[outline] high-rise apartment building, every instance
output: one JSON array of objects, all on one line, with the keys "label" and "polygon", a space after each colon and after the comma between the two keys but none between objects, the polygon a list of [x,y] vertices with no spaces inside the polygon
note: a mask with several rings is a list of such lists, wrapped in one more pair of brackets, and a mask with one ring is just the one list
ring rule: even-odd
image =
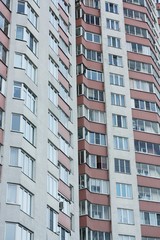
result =
[{"label": "high-rise apartment building", "polygon": [[0,0],[0,7],[0,240],[160,240],[160,71],[160,31],[159,27],[160,5],[159,0],[82,0]]},{"label": "high-rise apartment building", "polygon": [[76,1],[76,30],[77,44],[76,48],[77,60],[78,118],[79,156],[80,199],[80,240],[87,240],[160,240],[160,147],[160,131],[159,127],[160,121],[160,76],[159,72],[160,66],[160,40],[158,18],[159,1],[145,0],[125,0],[121,1],[111,0],[102,1],[92,0]]},{"label": "high-rise apartment building", "polygon": [[0,189],[0,240],[38,240],[79,239],[78,166],[77,142],[76,87],[76,66],[75,43],[75,3],[71,1],[65,0],[55,1],[57,0],[30,0],[26,1],[16,0],[0,0],[0,128],[0,142],[1,146],[0,159],[0,174],[1,178]]}]

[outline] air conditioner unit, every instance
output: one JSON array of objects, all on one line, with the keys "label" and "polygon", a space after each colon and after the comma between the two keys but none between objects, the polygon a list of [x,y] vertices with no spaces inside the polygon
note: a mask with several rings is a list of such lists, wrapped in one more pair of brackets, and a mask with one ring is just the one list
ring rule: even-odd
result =
[{"label": "air conditioner unit", "polygon": [[64,206],[64,203],[63,202],[59,202],[59,209],[60,211],[63,210]]}]

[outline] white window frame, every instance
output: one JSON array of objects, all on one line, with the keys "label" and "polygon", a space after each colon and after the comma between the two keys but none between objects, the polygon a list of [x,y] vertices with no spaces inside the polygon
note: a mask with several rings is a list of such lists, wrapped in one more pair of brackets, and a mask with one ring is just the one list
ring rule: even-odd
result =
[{"label": "white window frame", "polygon": [[119,197],[123,198],[132,199],[133,195],[132,194],[132,186],[131,184],[121,183],[116,183],[116,196]]},{"label": "white window frame", "polygon": [[51,131],[52,132],[56,135],[58,135],[58,120],[53,113],[49,110],[48,113],[48,127]]},{"label": "white window frame", "polygon": [[134,214],[133,210],[129,209],[118,208],[117,210],[118,218],[118,223],[121,224],[125,224],[134,225]]},{"label": "white window frame", "polygon": [[113,136],[114,142],[114,148],[118,150],[122,150],[127,151],[129,150],[129,145],[128,138],[126,137],[117,136]]},{"label": "white window frame", "polygon": [[22,186],[16,184],[8,183],[7,186],[7,196],[6,201],[9,205],[10,204],[20,205],[20,209],[27,214],[31,216],[32,214],[32,204],[33,194],[32,194],[26,189]]},{"label": "white window frame", "polygon": [[34,179],[34,159],[27,153],[22,149],[15,147],[10,147],[10,166],[21,167],[23,173],[27,176],[32,179]]},{"label": "white window frame", "polygon": [[47,206],[47,228],[51,231],[56,233],[57,231],[58,218],[57,214],[51,207]]},{"label": "white window frame", "polygon": [[47,177],[47,192],[53,197],[57,199],[58,195],[58,182],[56,178],[51,174],[48,172]]},{"label": "white window frame", "polygon": [[57,166],[58,164],[58,150],[57,149],[52,142],[48,140],[48,160],[50,161]]}]

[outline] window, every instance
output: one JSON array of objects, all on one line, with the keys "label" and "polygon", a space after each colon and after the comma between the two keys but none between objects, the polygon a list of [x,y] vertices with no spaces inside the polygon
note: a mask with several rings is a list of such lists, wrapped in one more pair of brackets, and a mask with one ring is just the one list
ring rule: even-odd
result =
[{"label": "window", "polygon": [[103,82],[103,73],[101,72],[99,72],[95,70],[87,69],[85,65],[81,64],[78,64],[77,67],[77,75],[83,74],[85,77],[91,80],[93,80]]},{"label": "window", "polygon": [[69,92],[64,86],[60,84],[59,93],[60,97],[66,102],[68,102]]},{"label": "window", "polygon": [[26,27],[17,25],[16,32],[16,39],[19,40],[25,40],[25,36],[24,38],[26,31],[25,33],[25,28]]},{"label": "window", "polygon": [[93,204],[87,201],[80,201],[80,216],[81,216],[85,214],[90,215],[88,216],[94,219],[96,219],[109,220],[110,218],[110,207],[105,205],[103,205]]},{"label": "window", "polygon": [[117,197],[119,197],[131,199],[132,197],[132,185],[130,184],[120,183],[116,183],[116,193]]},{"label": "window", "polygon": [[113,73],[109,73],[110,83],[111,84],[113,85],[124,86],[124,76],[122,75],[117,74]]},{"label": "window", "polygon": [[115,172],[123,173],[130,174],[131,173],[130,168],[130,161],[128,160],[114,158],[116,159],[114,159],[115,163]]},{"label": "window", "polygon": [[14,131],[18,132],[22,132],[25,139],[29,141],[31,144],[35,144],[35,126],[27,119],[21,115],[20,114],[12,113],[12,119],[11,130]]},{"label": "window", "polygon": [[98,51],[88,49],[83,46],[85,45],[79,44],[81,45],[77,45],[76,48],[76,54],[78,55],[82,54],[84,55],[86,59],[93,61],[100,62],[102,62],[102,53]]},{"label": "window", "polygon": [[86,188],[90,191],[94,193],[105,194],[109,194],[109,182],[105,180],[97,179],[93,178],[89,178],[88,175],[84,174],[85,175],[80,175],[80,189],[82,189]]},{"label": "window", "polygon": [[146,121],[142,119],[137,119],[133,118],[133,130],[135,130],[145,132],[153,133],[158,134],[160,132],[159,128],[159,124],[157,122],[147,121]]},{"label": "window", "polygon": [[100,17],[99,17],[92,15],[84,13],[82,15],[83,19],[87,24],[98,25],[99,27],[100,23]]},{"label": "window", "polygon": [[28,19],[32,25],[36,28],[37,28],[37,24],[38,16],[32,7],[26,2],[22,1],[18,1],[17,12],[17,13],[22,14],[27,14],[28,18]]},{"label": "window", "polygon": [[49,71],[53,76],[57,81],[58,79],[58,66],[53,59],[49,56]]},{"label": "window", "polygon": [[160,111],[159,106],[155,103],[157,102],[151,102],[138,99],[133,99],[132,102],[133,107],[137,109],[148,111],[155,112],[159,113]]},{"label": "window", "polygon": [[59,138],[60,140],[60,150],[65,154],[68,156],[69,154],[69,143],[65,140],[63,140],[65,139],[60,136]]},{"label": "window", "polygon": [[140,44],[131,42],[127,42],[127,50],[133,52],[141,54],[150,55],[151,55],[151,52],[150,47]]},{"label": "window", "polygon": [[4,96],[5,94],[5,88],[6,82],[4,78],[0,75],[0,91]]},{"label": "window", "polygon": [[19,53],[15,53],[14,66],[16,68],[24,69],[25,71],[25,72],[30,79],[34,82],[36,82],[36,76],[37,68],[31,61],[28,57],[23,54]]},{"label": "window", "polygon": [[4,44],[0,43],[0,60],[5,64],[6,64],[7,56],[7,49],[2,45]]},{"label": "window", "polygon": [[66,24],[66,21],[61,17],[59,17],[59,25],[66,34],[69,32],[69,26],[67,22]]},{"label": "window", "polygon": [[28,229],[21,225],[17,223],[8,223],[10,222],[6,223],[6,233],[5,240],[17,240],[21,239],[26,240],[32,240],[33,238],[33,233]]},{"label": "window", "polygon": [[102,180],[91,178],[89,178],[88,189],[92,192],[94,193],[107,194],[109,193],[109,188],[108,181]]},{"label": "window", "polygon": [[0,29],[7,35],[8,35],[8,31],[9,23],[6,18],[1,14],[3,13],[0,13]]},{"label": "window", "polygon": [[52,231],[55,232],[57,232],[57,214],[53,209],[48,206],[47,209],[47,228]]},{"label": "window", "polygon": [[31,144],[35,144],[35,127],[28,119],[24,118],[23,119],[24,133],[24,138],[26,138]]},{"label": "window", "polygon": [[12,128],[11,126],[12,131],[16,131],[20,132],[21,131],[20,126],[20,114],[12,114]]},{"label": "window", "polygon": [[58,121],[56,117],[55,117],[51,111],[48,111],[48,126],[51,131],[56,135],[58,134]]},{"label": "window", "polygon": [[17,99],[24,99],[24,102],[27,107],[34,113],[36,112],[36,97],[34,93],[24,84],[19,82],[14,82],[13,91],[13,97]]},{"label": "window", "polygon": [[99,8],[99,1],[97,0],[84,0],[83,4],[89,7],[98,8]]},{"label": "window", "polygon": [[37,14],[32,7],[28,4],[28,18],[29,20],[36,29],[37,27],[38,15]]},{"label": "window", "polygon": [[37,49],[38,41],[37,40],[32,33],[28,30],[26,30],[27,38],[27,45],[32,52],[36,55],[37,55]]},{"label": "window", "polygon": [[109,220],[109,206],[100,205],[96,204],[91,204],[89,205],[90,213],[90,217],[94,218],[95,219],[104,219]]},{"label": "window", "polygon": [[116,136],[112,137],[114,138],[114,148],[118,150],[125,150],[125,151],[129,150],[128,142],[128,138],[124,137]]},{"label": "window", "polygon": [[160,93],[157,93],[158,90],[157,90],[155,85],[152,83],[146,81],[134,79],[130,79],[130,84],[131,88],[135,89],[136,90],[147,92],[153,93],[153,92],[157,94],[158,98],[160,98]]},{"label": "window", "polygon": [[148,34],[148,31],[146,29],[131,25],[127,25],[126,23],[125,27],[126,33],[129,34],[142,37],[145,38],[147,38]]},{"label": "window", "polygon": [[49,45],[58,56],[58,41],[50,31],[49,33]]},{"label": "window", "polygon": [[34,167],[34,159],[27,153],[23,150],[19,148],[13,147],[11,147],[10,150],[10,164],[11,166],[20,167],[22,168],[22,172],[30,178],[33,179],[34,175],[34,171],[33,173]]},{"label": "window", "polygon": [[107,2],[105,4],[105,9],[108,13],[109,12],[113,13],[118,14],[118,5],[113,3]]},{"label": "window", "polygon": [[149,177],[160,178],[160,166],[152,165],[150,164],[138,163],[136,164],[137,168],[137,171],[138,175],[146,176]]},{"label": "window", "polygon": [[135,151],[148,154],[156,155],[160,155],[160,145],[155,143],[142,141],[136,140],[135,141]]},{"label": "window", "polygon": [[59,120],[61,123],[62,124],[67,128],[68,128],[69,117],[60,107],[59,109]]},{"label": "window", "polygon": [[124,16],[130,18],[137,19],[135,20],[145,21],[146,17],[145,13],[138,11],[130,9],[124,8]]},{"label": "window", "polygon": [[47,179],[47,192],[52,196],[56,198],[57,198],[58,188],[58,184],[56,179],[49,173],[48,172]]},{"label": "window", "polygon": [[160,202],[160,189],[154,188],[145,187],[139,186],[138,189],[139,194],[139,198],[140,200],[144,200],[151,201]]},{"label": "window", "polygon": [[69,70],[69,69],[61,59],[59,61],[59,70],[63,76],[67,79],[68,78]]},{"label": "window", "polygon": [[79,128],[78,131],[78,139],[86,139],[86,141],[87,141],[91,144],[106,145],[106,135],[104,134],[92,132],[89,131],[85,128]]},{"label": "window", "polygon": [[129,60],[128,59],[128,64],[129,70],[133,71],[137,71],[149,74],[152,74],[152,65],[147,63],[137,61]]},{"label": "window", "polygon": [[104,96],[103,91],[95,89],[87,88],[84,84],[80,84],[78,85],[77,86],[77,90],[78,96],[84,94],[89,100],[98,101],[104,101]]},{"label": "window", "polygon": [[2,0],[3,3],[9,8],[10,8],[10,0]]},{"label": "window", "polygon": [[86,69],[84,72],[84,74],[87,78],[91,80],[98,81],[102,82],[103,81],[103,77],[102,74],[103,76],[102,72],[99,72],[94,70]]},{"label": "window", "polygon": [[108,36],[108,46],[111,47],[120,48],[121,47],[120,42],[120,38],[115,37],[111,36]]},{"label": "window", "polygon": [[94,122],[105,123],[106,121],[106,116],[105,118],[106,113],[102,111],[91,109],[88,108],[84,105],[78,105],[78,117],[80,117],[84,116],[90,121]]},{"label": "window", "polygon": [[88,240],[94,239],[95,240],[110,240],[110,234],[108,232],[94,231],[88,228],[80,228],[80,239],[86,239],[86,236],[88,236]]},{"label": "window", "polygon": [[141,224],[145,225],[156,226],[160,226],[160,213],[150,212],[141,212],[140,214],[141,220]]},{"label": "window", "polygon": [[52,10],[51,7],[49,11],[50,11],[50,21],[54,28],[58,31],[58,25],[59,21],[58,18]]},{"label": "window", "polygon": [[59,174],[60,178],[64,183],[68,185],[69,181],[69,170],[64,167],[64,166],[60,164],[59,169]]},{"label": "window", "polygon": [[[64,53],[68,56],[68,54],[70,50],[70,45],[69,47],[67,43],[66,45],[66,43],[60,36],[59,40],[59,44],[56,45],[61,48]],[[53,47],[52,46],[52,48],[53,48]],[[58,54],[58,53],[57,52],[57,54]]]},{"label": "window", "polygon": [[7,203],[13,204],[20,205],[20,209],[29,215],[31,215],[32,208],[32,201],[33,195],[27,190],[21,186],[16,184],[12,184],[8,183],[7,194],[7,200],[6,198]]},{"label": "window", "polygon": [[85,38],[86,40],[92,42],[97,43],[101,43],[101,35],[96,34],[91,32],[85,32],[85,35],[84,33],[85,37],[84,35]]},{"label": "window", "polygon": [[109,65],[114,65],[115,66],[122,67],[123,65],[122,61],[122,57],[120,56],[109,54]]},{"label": "window", "polygon": [[127,127],[127,117],[125,116],[114,114],[112,114],[112,122],[114,127],[128,128]]},{"label": "window", "polygon": [[91,168],[104,169],[108,169],[108,162],[107,157],[98,155],[89,154],[87,151],[83,150],[81,152],[80,150],[78,154],[79,162],[80,164],[87,163]]},{"label": "window", "polygon": [[127,2],[132,3],[138,5],[145,6],[145,0],[123,0],[123,2]]},{"label": "window", "polygon": [[52,162],[53,164],[57,165],[58,161],[58,154],[57,149],[52,142],[48,141],[48,160]]},{"label": "window", "polygon": [[69,240],[70,238],[70,233],[65,230],[64,228],[60,227],[59,226],[60,232],[59,239],[62,240]]},{"label": "window", "polygon": [[25,2],[21,1],[18,1],[17,12],[21,14],[25,14]]},{"label": "window", "polygon": [[57,91],[49,81],[48,86],[48,97],[51,102],[56,106],[58,106],[58,92]]},{"label": "window", "polygon": [[125,224],[134,224],[134,217],[133,210],[127,209],[118,208],[117,211],[118,209],[118,223]]},{"label": "window", "polygon": [[112,93],[111,94],[111,104],[114,105],[118,106],[125,107],[125,96],[120,94]]},{"label": "window", "polygon": [[111,19],[106,19],[106,25],[107,29],[109,29],[119,31],[120,30],[119,25],[119,21],[118,21]]}]

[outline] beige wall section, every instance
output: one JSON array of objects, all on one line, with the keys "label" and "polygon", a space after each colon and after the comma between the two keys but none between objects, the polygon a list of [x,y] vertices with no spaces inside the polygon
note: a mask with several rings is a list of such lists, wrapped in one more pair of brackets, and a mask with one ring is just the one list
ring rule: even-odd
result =
[{"label": "beige wall section", "polygon": [[[48,57],[50,52],[49,45],[49,30],[50,26],[49,17],[49,7],[51,4],[55,13],[59,12],[51,1],[40,1],[40,8],[33,1],[29,0],[29,4],[34,8],[38,15],[38,32],[27,19],[27,15],[17,14],[17,0],[12,6],[12,13],[10,31],[10,41],[9,64],[7,84],[6,107],[5,121],[4,128],[5,128],[2,165],[3,163],[2,175],[0,187],[1,196],[0,197],[0,231],[1,239],[5,240],[5,221],[18,222],[34,232],[34,240],[48,240],[52,239],[59,240],[58,229],[57,233],[53,233],[47,229],[46,217],[47,211],[47,204],[59,214],[59,200],[48,195],[47,190],[47,172],[50,171],[59,180],[59,168],[55,166],[51,167],[51,163],[48,163],[47,156],[48,137],[59,149],[59,141],[58,136],[52,135],[48,129],[48,108],[52,107],[48,99],[48,82],[50,79],[50,74],[48,70]],[[70,212],[69,216],[74,215],[71,233],[70,240],[79,240],[79,212],[78,208],[79,204],[78,189],[78,166],[77,133],[77,126],[76,81],[76,67],[75,44],[75,5],[74,1],[70,1],[70,13],[69,17],[71,34],[68,34],[69,41],[72,43],[72,55],[68,55],[72,66],[72,77],[68,78],[71,86],[71,97],[69,100],[69,106],[72,110],[72,117],[68,129],[72,134],[72,140],[70,154],[71,161],[70,162],[71,172],[69,175],[69,185],[73,185],[73,194],[74,198],[70,205]],[[32,217],[28,216],[20,210],[19,206],[6,204],[7,182],[20,184],[33,193],[33,210]],[[35,181],[30,180],[22,173],[21,168],[9,167],[10,151],[10,146],[22,148],[35,159]],[[36,147],[33,146],[24,139],[21,133],[15,133],[11,132],[11,112],[23,114],[36,126]],[[24,104],[24,101],[13,99],[13,81],[23,82],[37,95],[37,111],[35,116]],[[14,51],[25,53],[35,64],[38,68],[37,75],[37,81],[35,85],[27,76],[23,70],[14,69]],[[25,42],[15,40],[16,36],[16,24],[26,26],[34,35],[38,40],[38,56],[36,57],[28,48]],[[61,219],[61,224],[65,223],[65,219]],[[56,89],[60,85],[56,83]],[[57,36],[57,31],[55,30],[55,36]],[[59,109],[54,113],[57,115]],[[68,217],[66,221],[68,225]]]},{"label": "beige wall section", "polygon": [[[110,186],[111,208],[112,234],[112,240],[118,240],[118,234],[127,235],[134,235],[136,240],[141,238],[140,227],[140,219],[138,197],[137,192],[137,184],[136,169],[134,147],[133,133],[132,126],[131,105],[130,96],[129,79],[128,75],[127,54],[126,48],[124,23],[123,6],[123,2],[118,0],[118,14],[110,13],[105,11],[105,2],[101,1],[102,29],[103,54],[104,66],[105,95],[106,99],[107,126],[108,146],[109,172]],[[118,224],[118,219],[117,208],[134,209],[134,218],[135,224],[133,225]],[[133,199],[117,198],[116,195],[116,182],[132,184]],[[130,160],[131,171],[130,175],[118,173],[115,173],[114,166],[114,158],[126,159]],[[113,137],[114,135],[127,137],[129,140],[129,151],[122,151],[114,149]],[[112,126],[112,113],[123,115],[127,116],[127,129],[119,128]],[[125,99],[126,107],[111,106],[111,92],[120,94],[125,95]],[[124,87],[114,85],[110,85],[109,78],[109,72],[115,73],[119,74],[124,75]],[[112,66],[107,63],[109,62],[108,55],[109,53],[117,55],[122,56],[123,60],[123,67],[118,67]],[[107,39],[107,35],[117,37],[121,39],[121,48],[119,49],[111,47],[108,47]],[[120,31],[111,30],[106,28],[106,18],[113,19],[119,21],[120,27]],[[117,1],[112,0],[108,2],[111,2],[117,4]]]}]

